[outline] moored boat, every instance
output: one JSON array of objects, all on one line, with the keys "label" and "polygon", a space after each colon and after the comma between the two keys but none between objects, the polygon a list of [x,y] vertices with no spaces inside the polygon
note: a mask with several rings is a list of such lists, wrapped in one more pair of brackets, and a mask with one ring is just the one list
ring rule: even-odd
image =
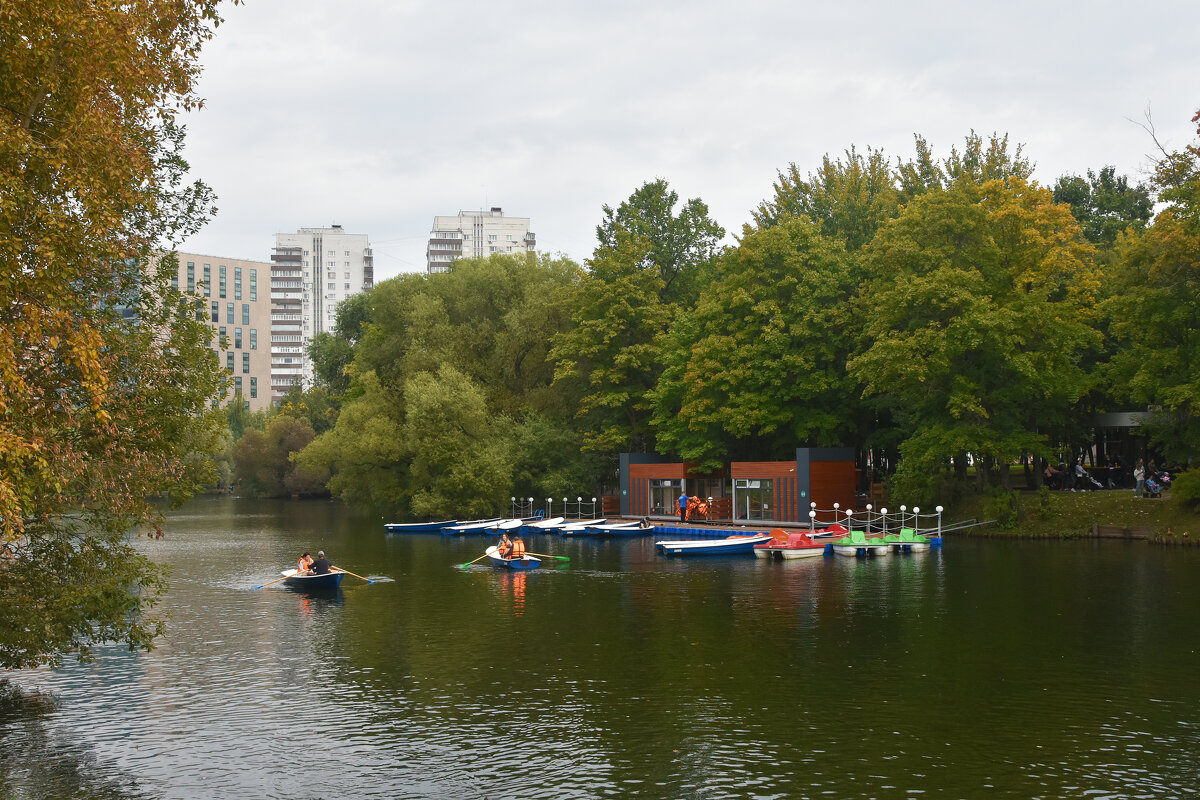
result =
[{"label": "moored boat", "polygon": [[465,522],[443,527],[442,532],[447,534],[456,535],[467,533],[484,533],[490,527],[501,521],[504,518],[490,518],[487,519]]},{"label": "moored boat", "polygon": [[458,520],[445,520],[447,521],[418,523],[393,523],[385,524],[385,530],[390,533],[435,533],[440,532],[442,528],[458,524]]},{"label": "moored boat", "polygon": [[899,534],[891,534],[884,537],[894,550],[901,552],[918,552],[927,551],[930,547],[930,540],[923,535],[916,533],[914,529],[908,528],[902,528]]},{"label": "moored boat", "polygon": [[567,523],[564,517],[559,516],[541,520],[534,521],[528,524],[527,528],[534,531],[546,531],[556,529]]},{"label": "moored boat", "polygon": [[297,574],[299,570],[291,569],[280,572],[285,577],[283,581],[285,586],[309,590],[321,590],[336,589],[346,573],[337,570],[322,574]]},{"label": "moored boat", "polygon": [[751,554],[755,545],[772,539],[771,535],[766,533],[735,534],[722,539],[702,539],[669,541],[665,540],[654,543],[656,547],[663,555],[714,555]]},{"label": "moored boat", "polygon": [[493,545],[487,548],[486,553],[489,560],[494,566],[517,570],[528,570],[537,568],[541,566],[541,560],[535,557],[528,555],[517,558],[509,558],[499,555],[497,546]]},{"label": "moored boat", "polygon": [[814,540],[804,533],[794,533],[786,534],[780,528],[772,531],[772,538],[753,547],[756,556],[761,558],[789,560],[793,559],[819,556],[823,555],[827,546],[826,542]]},{"label": "moored boat", "polygon": [[838,554],[853,557],[875,555],[885,555],[891,553],[891,544],[880,538],[874,538],[868,539],[863,531],[850,531],[848,535],[840,539],[834,540],[830,543],[834,552]]}]

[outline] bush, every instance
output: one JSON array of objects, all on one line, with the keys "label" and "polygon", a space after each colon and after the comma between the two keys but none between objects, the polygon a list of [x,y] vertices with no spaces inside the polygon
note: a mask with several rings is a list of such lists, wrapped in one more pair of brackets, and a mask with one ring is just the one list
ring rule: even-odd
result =
[{"label": "bush", "polygon": [[1015,492],[997,488],[989,491],[984,507],[985,518],[995,520],[998,527],[1002,530],[1015,530],[1019,525],[1019,520],[1017,496]]},{"label": "bush", "polygon": [[1200,512],[1200,468],[1192,468],[1174,477],[1169,491],[1167,495],[1175,506],[1189,512],[1195,513]]}]

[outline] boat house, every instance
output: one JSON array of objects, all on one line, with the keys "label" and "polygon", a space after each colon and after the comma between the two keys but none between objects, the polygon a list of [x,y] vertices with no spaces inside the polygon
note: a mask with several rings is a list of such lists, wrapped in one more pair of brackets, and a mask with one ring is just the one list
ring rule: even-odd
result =
[{"label": "boat house", "polygon": [[785,522],[807,523],[810,504],[815,501],[820,508],[831,508],[835,502],[843,508],[853,508],[855,503],[856,474],[853,448],[797,448],[794,461],[731,462],[717,472],[697,473],[691,465],[654,454],[627,453],[620,456],[620,509],[623,516],[670,517],[678,514],[677,499],[681,492],[712,500],[712,518],[740,521]]}]

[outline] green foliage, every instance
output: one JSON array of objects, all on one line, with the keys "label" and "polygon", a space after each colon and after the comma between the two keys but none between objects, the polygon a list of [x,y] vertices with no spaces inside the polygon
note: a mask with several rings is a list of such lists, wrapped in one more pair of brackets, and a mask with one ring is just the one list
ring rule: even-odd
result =
[{"label": "green foliage", "polygon": [[236,477],[244,493],[262,497],[275,497],[291,495],[323,495],[329,476],[328,470],[319,466],[311,467],[293,462],[291,455],[300,451],[313,440],[315,435],[308,421],[285,415],[278,415],[271,419],[265,432],[250,430],[232,446]]},{"label": "green foliage", "polygon": [[1109,297],[1102,304],[1116,349],[1105,370],[1109,389],[1114,397],[1135,406],[1161,406],[1163,411],[1152,418],[1148,427],[1158,448],[1168,460],[1183,461],[1200,450],[1200,149],[1191,147],[1162,159],[1153,179],[1165,206],[1145,233],[1120,237],[1117,244],[1118,262],[1114,265]]},{"label": "green foliage", "polygon": [[1053,195],[1055,202],[1068,204],[1081,227],[1085,237],[1095,245],[1111,248],[1115,245],[1118,235],[1131,228],[1139,232],[1145,228],[1153,213],[1153,205],[1148,187],[1142,185],[1130,186],[1125,176],[1115,176],[1115,167],[1105,166],[1097,173],[1089,169],[1086,179],[1075,175],[1061,176],[1053,188]]},{"label": "green foliage", "polygon": [[698,198],[689,199],[675,216],[674,209],[679,197],[662,178],[642,185],[615,210],[606,204],[603,208],[603,221],[597,228],[599,250],[616,251],[621,231],[642,239],[648,244],[639,263],[642,269],[656,271],[661,280],[660,299],[665,302],[692,303],[711,275],[711,266],[726,231],[708,216],[708,206]]},{"label": "green foliage", "polygon": [[646,240],[618,230],[613,247],[599,247],[589,263],[589,273],[580,279],[566,301],[572,312],[573,327],[556,335],[551,356],[557,364],[554,386],[579,400],[577,414],[583,426],[585,450],[613,454],[628,450],[652,450],[655,444],[649,423],[650,401],[648,397],[661,369],[656,338],[667,330],[674,308],[661,302],[662,278],[658,272],[641,268],[650,246]]},{"label": "green foliage", "polygon": [[1200,468],[1194,467],[1174,476],[1172,482],[1170,490],[1167,495],[1171,503],[1178,508],[1191,513],[1200,513]]},{"label": "green foliage", "polygon": [[863,350],[847,364],[851,375],[861,381],[865,393],[892,410],[906,437],[901,451],[911,470],[936,470],[964,452],[1010,464],[1023,453],[1045,451],[1044,433],[1071,416],[1092,379],[1082,367],[1083,356],[1098,347],[1099,337],[1094,327],[1097,277],[1091,265],[1090,249],[1080,243],[1077,226],[1064,206],[1055,205],[1047,192],[1014,176],[1006,181],[992,180],[978,187],[963,184],[917,197],[896,220],[884,227],[864,252],[864,265],[869,276],[858,308],[866,321]]},{"label": "green foliage", "polygon": [[653,421],[660,444],[705,469],[718,469],[730,452],[752,458],[785,458],[798,446],[836,446],[850,439],[857,392],[843,370],[854,341],[847,304],[858,282],[840,243],[827,240],[807,218],[786,218],[768,229],[745,229],[741,245],[722,256],[717,280],[702,296],[694,311],[677,318],[669,334],[659,340],[665,367],[651,398],[655,406]]},{"label": "green foliage", "polygon": [[1019,506],[1016,492],[997,487],[990,490],[984,506],[985,519],[996,520],[997,527],[1001,530],[1013,530],[1019,527]]}]

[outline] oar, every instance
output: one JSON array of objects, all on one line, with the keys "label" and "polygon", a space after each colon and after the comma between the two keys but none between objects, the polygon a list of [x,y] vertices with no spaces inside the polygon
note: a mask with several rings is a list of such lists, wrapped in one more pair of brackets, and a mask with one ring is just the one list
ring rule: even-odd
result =
[{"label": "oar", "polygon": [[285,580],[292,575],[286,575],[282,577],[269,582],[259,586],[251,587],[254,590],[260,589],[278,582]]},{"label": "oar", "polygon": [[569,557],[563,556],[540,554],[529,552],[525,554],[537,557],[544,558],[555,559],[561,561],[570,561]]},{"label": "oar", "polygon": [[342,568],[335,566],[331,566],[331,569],[336,570],[360,579],[365,581],[369,584],[373,584],[375,581],[358,575]]},{"label": "oar", "polygon": [[481,560],[489,555],[487,551],[484,554],[469,562],[459,565],[458,564],[459,568],[464,568],[473,564]]}]

